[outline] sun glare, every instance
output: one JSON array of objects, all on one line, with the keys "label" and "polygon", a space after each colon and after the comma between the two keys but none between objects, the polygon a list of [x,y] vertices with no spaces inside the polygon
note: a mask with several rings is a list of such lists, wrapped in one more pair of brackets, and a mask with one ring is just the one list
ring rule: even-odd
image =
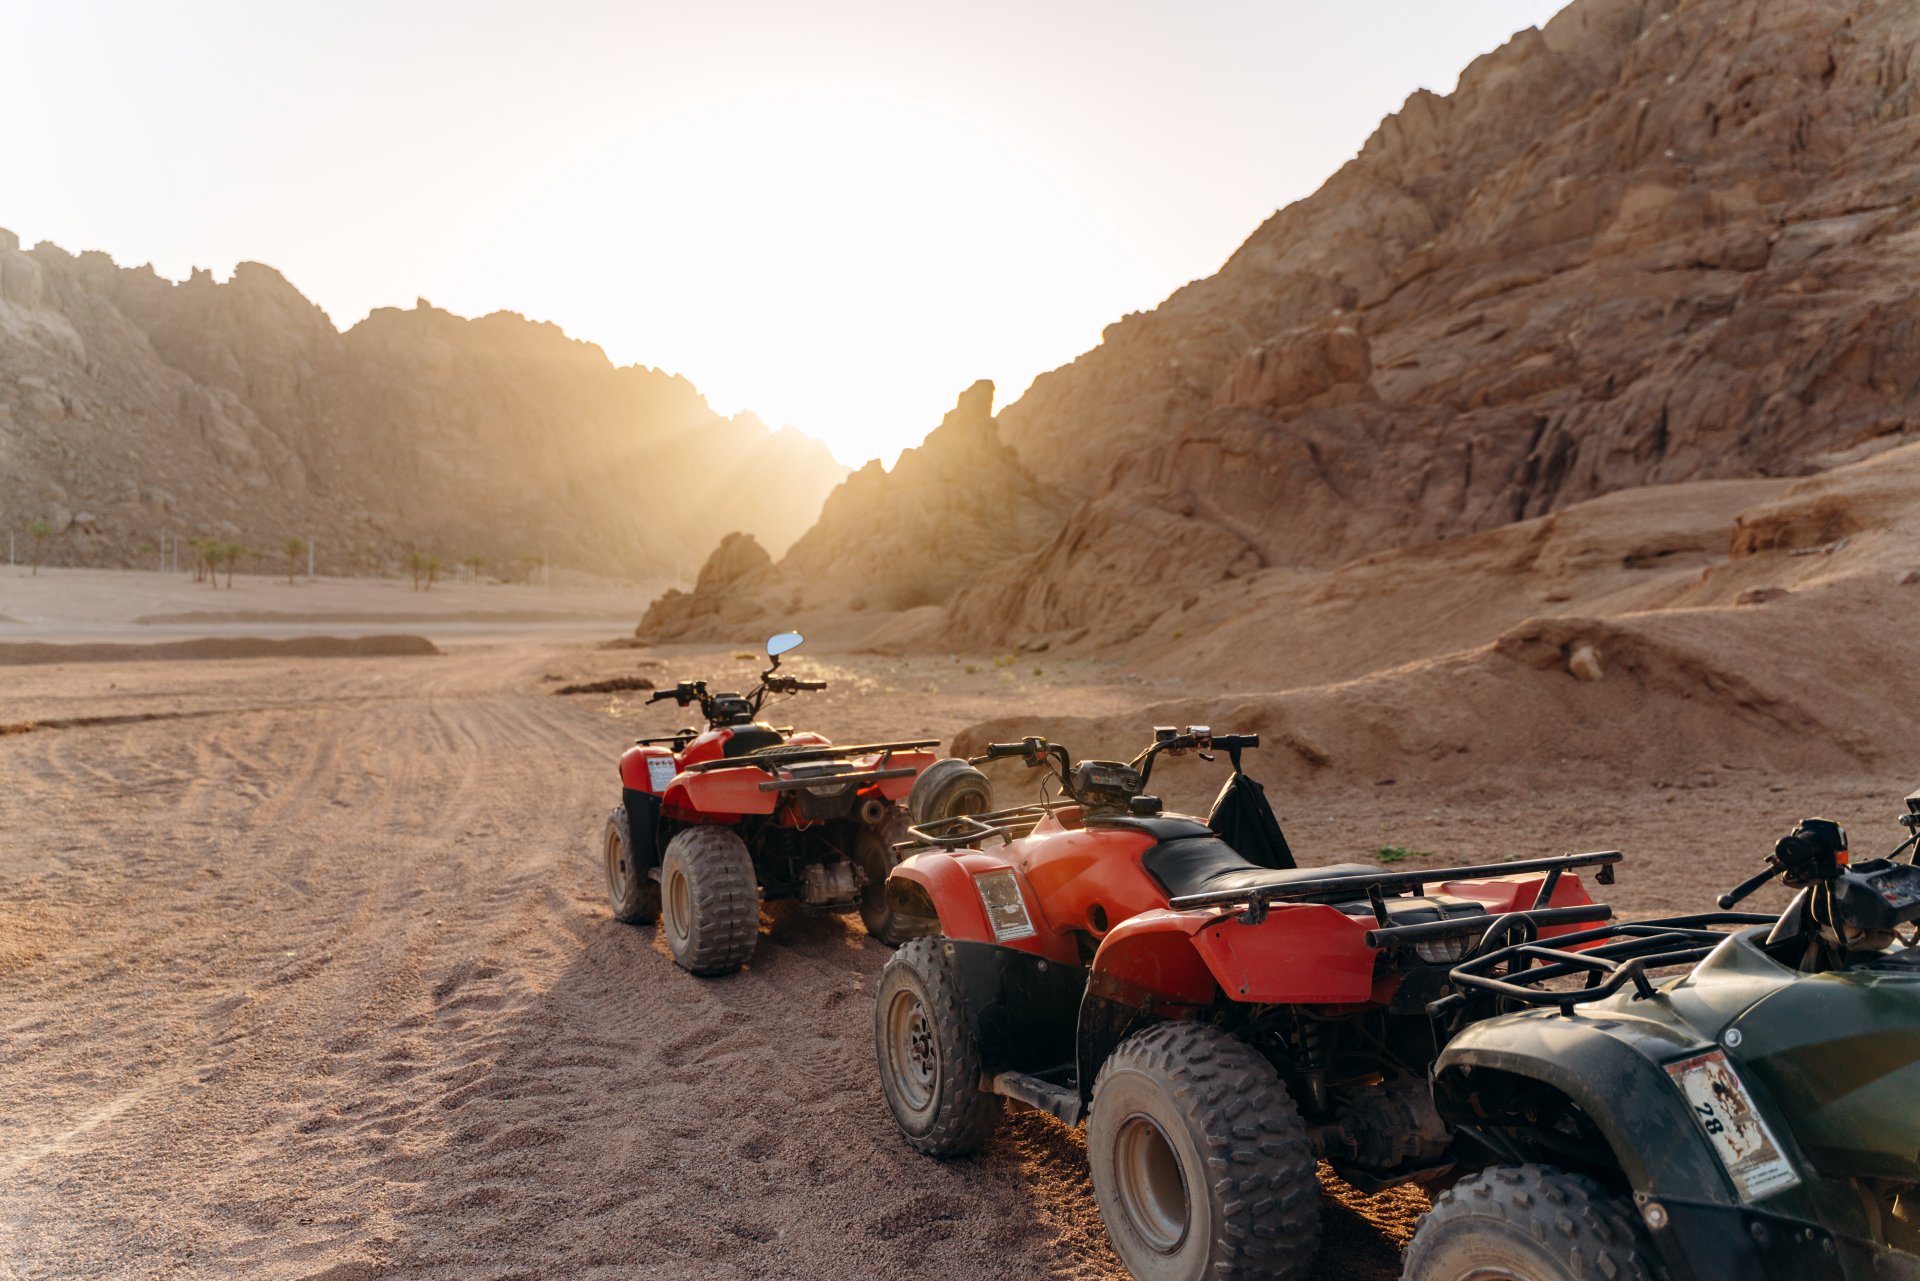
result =
[{"label": "sun glare", "polygon": [[524,276],[492,284],[603,344],[618,361],[640,360],[687,374],[723,413],[750,408],[776,426],[787,421],[821,437],[849,464],[892,455],[935,425],[961,389],[980,376],[998,378],[1003,404],[1037,374],[1097,341],[1099,327],[1137,302],[1147,273],[1108,235],[1094,208],[1018,148],[951,117],[890,104],[796,93],[737,99],[657,119],[556,176],[519,212],[522,234],[552,247]]}]

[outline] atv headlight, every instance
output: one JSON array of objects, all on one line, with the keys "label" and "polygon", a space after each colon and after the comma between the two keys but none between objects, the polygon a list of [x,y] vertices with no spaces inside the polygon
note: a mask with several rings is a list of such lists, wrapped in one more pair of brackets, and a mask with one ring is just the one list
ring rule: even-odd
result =
[{"label": "atv headlight", "polygon": [[976,874],[974,879],[996,941],[1001,942],[1033,937],[1036,933],[1014,873],[1008,869],[998,869]]}]

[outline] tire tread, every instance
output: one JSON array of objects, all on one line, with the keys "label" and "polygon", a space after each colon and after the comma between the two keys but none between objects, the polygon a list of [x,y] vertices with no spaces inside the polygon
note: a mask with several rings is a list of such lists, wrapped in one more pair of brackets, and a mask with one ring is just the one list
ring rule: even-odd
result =
[{"label": "tire tread", "polygon": [[684,829],[667,844],[666,859],[678,856],[686,865],[693,920],[686,954],[675,959],[693,975],[716,976],[738,971],[751,957],[759,935],[759,888],[751,858],[741,838],[730,829],[716,825],[701,825]]},{"label": "tire tread", "polygon": [[1296,1281],[1309,1275],[1318,1251],[1320,1228],[1317,1164],[1299,1111],[1274,1067],[1252,1047],[1212,1025],[1180,1021],[1160,1024],[1127,1038],[1109,1057],[1094,1085],[1091,1114],[1098,1117],[1103,1086],[1117,1069],[1134,1069],[1160,1079],[1186,1112],[1201,1121],[1200,1154],[1207,1167],[1218,1232],[1206,1275],[1223,1281],[1244,1276]]}]

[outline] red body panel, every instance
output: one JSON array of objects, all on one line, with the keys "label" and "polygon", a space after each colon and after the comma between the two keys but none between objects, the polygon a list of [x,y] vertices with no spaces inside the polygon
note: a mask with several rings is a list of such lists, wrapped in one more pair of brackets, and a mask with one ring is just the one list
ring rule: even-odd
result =
[{"label": "red body panel", "polygon": [[1195,948],[1230,1000],[1262,1004],[1343,1004],[1367,1002],[1372,992],[1376,951],[1365,946],[1364,935],[1374,924],[1373,918],[1349,916],[1329,904],[1275,904],[1261,924],[1248,926],[1232,916],[1218,917],[1193,934]]},{"label": "red body panel", "polygon": [[665,809],[670,816],[729,822],[747,814],[772,814],[780,798],[777,793],[760,791],[758,784],[767,780],[768,774],[756,769],[728,769],[679,774],[665,793]]},{"label": "red body panel", "polygon": [[[663,796],[665,812],[672,818],[729,823],[749,814],[770,815],[779,807],[780,793],[760,791],[759,785],[770,777],[763,770],[748,768],[684,773],[686,766],[723,758],[725,746],[735,732],[730,727],[699,734],[679,756],[662,746],[632,745],[620,758],[619,769],[623,787]],[[915,777],[881,780],[860,789],[862,795],[874,794],[890,801],[902,800],[910,793]],[[913,768],[916,776],[938,758],[932,751],[894,752],[887,762],[889,768]],[[787,736],[785,743],[828,746],[831,741],[814,732],[802,732]],[[857,768],[876,768],[879,757],[855,757],[848,763]],[[656,761],[671,763],[672,774]]]},{"label": "red body panel", "polygon": [[[1233,1001],[1262,1004],[1363,1006],[1388,1000],[1396,983],[1375,984],[1377,950],[1366,946],[1365,935],[1378,924],[1370,912],[1353,916],[1324,903],[1275,903],[1257,925],[1216,909],[1179,912],[1167,908],[1167,895],[1141,865],[1141,856],[1155,843],[1148,834],[1120,828],[1066,829],[1050,817],[1026,837],[987,850],[929,851],[908,858],[891,874],[923,887],[938,913],[943,934],[958,939],[996,942],[974,877],[999,868],[1013,873],[1036,933],[999,944],[1077,965],[1083,935],[1098,940],[1089,990],[1139,1006],[1207,1006],[1221,993]],[[1429,885],[1427,892],[1481,901],[1492,916],[1533,906],[1546,875],[1527,873]],[[1549,902],[1557,908],[1591,902],[1578,875],[1562,875]],[[1587,927],[1570,925],[1542,930],[1543,937]]]},{"label": "red body panel", "polygon": [[1102,942],[1095,959],[1090,988],[1095,994],[1142,1007],[1168,1004],[1209,1005],[1220,985],[1195,946],[1193,935],[1208,924],[1205,914],[1160,909],[1140,914],[1114,927]]},{"label": "red body panel", "polygon": [[[1000,853],[965,849],[954,852],[932,851],[910,857],[897,866],[889,875],[917,884],[925,890],[938,911],[943,933],[950,938],[987,942],[1039,955],[1070,964],[1079,965],[1079,950],[1073,939],[1052,929],[1036,909],[1037,898],[1022,872]],[[1022,939],[996,940],[984,903],[974,879],[979,873],[995,871],[1012,871],[1036,933]]]},{"label": "red body panel", "polygon": [[620,758],[619,771],[623,786],[631,790],[661,795],[679,769],[677,760],[668,748],[659,746],[636,745],[627,749]]},{"label": "red body panel", "polygon": [[1065,830],[1056,823],[1039,828],[1007,850],[1008,861],[1022,874],[1034,893],[1029,906],[1056,933],[1077,929],[1101,938],[1117,923],[1166,904],[1167,895],[1142,867],[1140,857],[1156,842],[1148,833],[1124,829]]}]

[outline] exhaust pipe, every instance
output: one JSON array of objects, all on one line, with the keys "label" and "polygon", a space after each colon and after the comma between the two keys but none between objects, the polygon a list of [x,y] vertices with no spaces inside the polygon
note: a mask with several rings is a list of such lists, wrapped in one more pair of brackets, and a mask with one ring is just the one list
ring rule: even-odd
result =
[{"label": "exhaust pipe", "polygon": [[891,807],[879,798],[869,797],[861,802],[858,813],[859,820],[869,827],[878,827],[885,819]]}]

